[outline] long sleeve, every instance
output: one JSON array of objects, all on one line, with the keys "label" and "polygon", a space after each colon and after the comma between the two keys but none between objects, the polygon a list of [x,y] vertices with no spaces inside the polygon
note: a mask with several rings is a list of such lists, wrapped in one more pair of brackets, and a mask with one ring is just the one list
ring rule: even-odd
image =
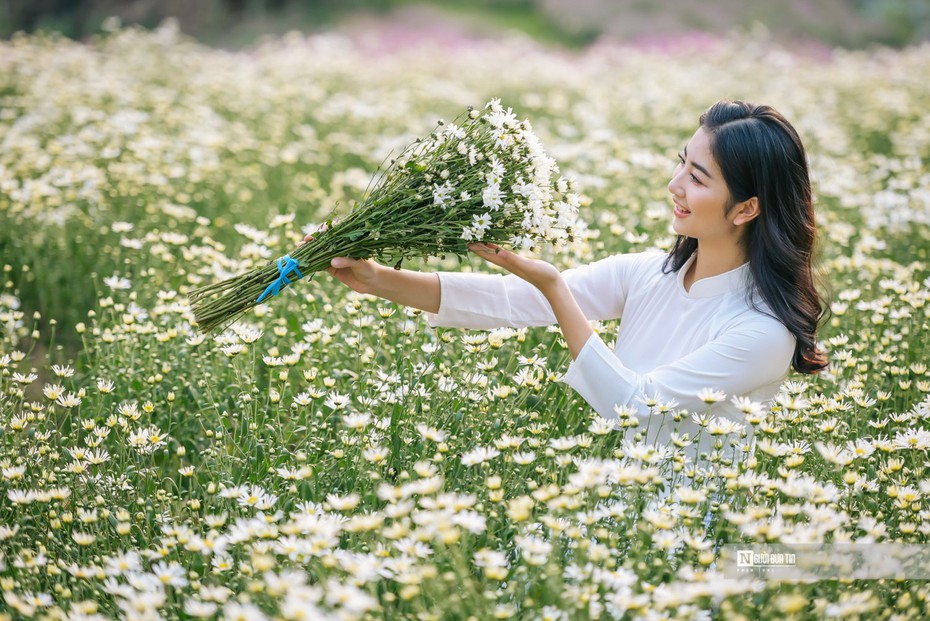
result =
[{"label": "long sleeve", "polygon": [[[491,329],[501,327],[530,327],[550,325],[556,321],[548,302],[538,289],[514,275],[440,272],[440,307],[438,313],[428,315],[429,325],[436,326],[481,329]],[[644,263],[660,260],[664,255],[657,253],[641,253],[628,255],[615,255],[593,263],[564,271],[563,276],[577,302],[588,319],[595,320],[620,318],[631,283]]]},{"label": "long sleeve", "polygon": [[572,387],[604,418],[615,419],[614,405],[634,407],[642,418],[648,414],[648,408],[638,400],[645,396],[655,396],[664,401],[675,399],[680,407],[696,413],[708,407],[696,396],[704,389],[721,390],[729,396],[748,396],[764,400],[772,396],[787,373],[795,346],[794,336],[777,320],[761,315],[731,329],[677,360],[658,366],[646,373],[633,372],[596,334],[592,335],[566,373],[563,380]]}]

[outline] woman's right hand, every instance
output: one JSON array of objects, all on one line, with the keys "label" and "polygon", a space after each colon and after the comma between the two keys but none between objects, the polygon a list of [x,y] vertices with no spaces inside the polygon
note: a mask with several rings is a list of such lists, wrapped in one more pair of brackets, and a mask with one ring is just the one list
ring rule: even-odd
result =
[{"label": "woman's right hand", "polygon": [[357,292],[365,294],[374,293],[374,286],[383,267],[371,259],[354,259],[347,257],[337,257],[331,260],[331,265],[327,270],[330,274]]},{"label": "woman's right hand", "polygon": [[[404,305],[434,313],[439,310],[441,292],[438,274],[388,268],[371,259],[354,259],[347,257],[335,257],[326,271],[357,293],[374,295]],[[314,232],[306,236],[301,244],[313,241]]]}]

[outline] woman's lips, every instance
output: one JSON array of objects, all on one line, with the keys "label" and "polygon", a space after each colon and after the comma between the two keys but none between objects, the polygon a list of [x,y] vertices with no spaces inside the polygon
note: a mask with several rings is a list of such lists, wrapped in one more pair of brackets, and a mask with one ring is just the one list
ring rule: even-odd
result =
[{"label": "woman's lips", "polygon": [[684,217],[690,214],[690,211],[683,208],[677,201],[673,201],[675,207],[674,212],[676,216],[680,217]]}]

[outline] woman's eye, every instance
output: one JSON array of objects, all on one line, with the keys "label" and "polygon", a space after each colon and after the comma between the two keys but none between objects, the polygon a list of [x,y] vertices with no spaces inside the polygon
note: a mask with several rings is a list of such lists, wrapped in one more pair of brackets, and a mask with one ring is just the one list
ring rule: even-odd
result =
[{"label": "woman's eye", "polygon": [[693,182],[699,185],[701,184],[700,180],[693,174],[691,174],[690,177]]}]

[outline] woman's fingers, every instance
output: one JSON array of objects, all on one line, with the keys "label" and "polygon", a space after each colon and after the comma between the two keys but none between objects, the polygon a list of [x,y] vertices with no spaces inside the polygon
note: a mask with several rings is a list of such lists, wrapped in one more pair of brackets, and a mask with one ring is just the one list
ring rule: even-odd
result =
[{"label": "woman's fingers", "polygon": [[337,257],[332,259],[330,269],[334,275],[341,274],[351,274],[354,279],[361,281],[366,281],[373,277],[375,270],[375,264],[371,261],[367,259],[355,259],[347,257]]},{"label": "woman's fingers", "polygon": [[470,250],[475,252],[482,253],[495,254],[504,250],[501,247],[495,244],[487,242],[476,242],[468,246]]},{"label": "woman's fingers", "polygon": [[326,223],[322,223],[316,231],[309,233],[304,237],[303,241],[298,244],[298,246],[308,243],[314,240],[314,235],[318,233],[322,233],[327,231],[331,227]]},{"label": "woman's fingers", "polygon": [[331,266],[338,269],[347,268],[355,268],[367,264],[366,260],[355,259],[347,257],[336,257],[331,260]]},{"label": "woman's fingers", "polygon": [[496,245],[487,243],[475,243],[468,246],[471,251],[494,263],[499,263],[499,259],[505,256],[505,251]]},{"label": "woman's fingers", "polygon": [[474,243],[468,248],[489,262],[503,268],[538,287],[546,287],[559,278],[560,274],[554,266],[542,260],[528,258],[501,248],[495,244],[487,243]]},{"label": "woman's fingers", "polygon": [[521,258],[520,256],[503,249],[495,244],[487,243],[477,243],[469,245],[469,249],[477,254],[487,261],[491,263],[512,271],[518,265]]},{"label": "woman's fingers", "polygon": [[332,259],[330,265],[327,269],[328,273],[357,292],[362,293],[368,293],[372,284],[376,281],[378,264],[368,259],[354,259],[346,257],[337,257]]}]

